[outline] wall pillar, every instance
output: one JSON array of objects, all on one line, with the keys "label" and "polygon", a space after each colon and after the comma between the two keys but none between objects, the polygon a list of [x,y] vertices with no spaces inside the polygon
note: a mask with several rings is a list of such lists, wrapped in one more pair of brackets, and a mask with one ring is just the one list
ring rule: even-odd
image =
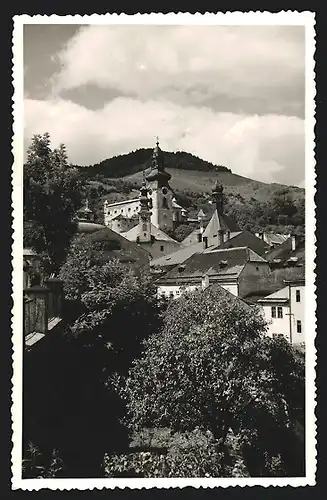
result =
[{"label": "wall pillar", "polygon": [[30,332],[47,333],[48,329],[48,311],[49,289],[46,287],[38,285],[35,285],[24,290],[25,297],[32,300],[28,311],[29,318],[26,318],[31,326],[30,327]]},{"label": "wall pillar", "polygon": [[[54,317],[61,318],[62,316],[63,294],[64,296],[63,289],[63,281],[58,278],[47,278],[44,282],[49,291],[49,318]],[[51,305],[50,303],[51,300]]]}]

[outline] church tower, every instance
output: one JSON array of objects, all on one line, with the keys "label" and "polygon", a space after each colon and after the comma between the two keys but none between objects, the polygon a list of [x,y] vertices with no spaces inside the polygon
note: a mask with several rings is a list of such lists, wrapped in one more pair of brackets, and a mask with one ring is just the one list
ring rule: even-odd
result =
[{"label": "church tower", "polygon": [[156,147],[154,149],[152,157],[152,164],[150,173],[146,177],[146,179],[149,184],[152,204],[152,215],[151,220],[152,224],[160,229],[164,232],[173,228],[173,196],[171,188],[169,185],[169,180],[171,179],[171,175],[165,171],[163,153],[159,146],[159,141],[157,137]]},{"label": "church tower", "polygon": [[151,200],[148,197],[148,193],[149,191],[146,185],[145,181],[143,181],[140,191],[140,196],[139,225],[139,229],[137,241],[139,243],[149,243],[152,241],[151,234],[151,217],[150,204]]},{"label": "church tower", "polygon": [[[216,206],[216,210],[219,220],[223,215],[224,208],[223,203],[223,186],[219,183],[218,179],[217,181],[212,192],[212,199]],[[224,223],[220,223],[218,229],[218,237],[219,245],[223,245],[225,238],[225,227]]]}]

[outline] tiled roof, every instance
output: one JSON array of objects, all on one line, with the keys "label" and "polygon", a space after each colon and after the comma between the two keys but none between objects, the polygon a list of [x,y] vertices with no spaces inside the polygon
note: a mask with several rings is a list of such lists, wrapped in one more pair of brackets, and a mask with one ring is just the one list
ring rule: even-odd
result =
[{"label": "tiled roof", "polygon": [[278,301],[284,301],[289,299],[289,291],[287,286],[282,288],[277,291],[270,294],[258,300],[259,303],[263,302]]},{"label": "tiled roof", "polygon": [[215,210],[203,234],[203,237],[218,237],[218,231],[222,230],[228,232],[235,232],[240,230],[238,226],[235,221],[234,221],[225,214],[221,214],[216,210]]},{"label": "tiled roof", "polygon": [[249,231],[245,230],[237,232],[231,232],[230,239],[223,243],[224,244],[217,247],[218,248],[230,248],[234,247],[245,246],[250,248],[258,254],[266,258],[265,253],[269,249],[269,245],[261,239],[256,236]]},{"label": "tiled roof", "polygon": [[197,243],[186,247],[182,247],[174,252],[170,254],[155,259],[150,263],[151,267],[160,266],[158,267],[169,266],[174,266],[182,263],[191,256],[195,253],[201,253],[203,250],[203,242]]},{"label": "tiled roof", "polygon": [[202,276],[207,273],[211,275],[228,276],[238,276],[242,270],[244,266],[248,261],[257,262],[266,262],[263,258],[251,250],[245,247],[237,247],[239,248],[226,249],[213,251],[209,253],[199,253],[195,254],[185,261],[182,266],[176,266],[163,277],[162,280],[172,280],[178,278],[190,278],[198,276]]},{"label": "tiled roof", "polygon": [[105,226],[100,224],[92,223],[94,222],[83,221],[79,221],[78,223],[77,232],[80,233],[92,233],[104,228],[105,228]]},{"label": "tiled roof", "polygon": [[[179,242],[178,242],[169,236],[157,227],[151,223],[151,235],[158,241],[168,241],[173,242],[177,244],[179,244]],[[124,233],[122,233],[124,237],[131,241],[136,241],[137,237],[138,235],[139,237],[139,226],[137,225],[128,231]]]},{"label": "tiled roof", "polygon": [[139,198],[134,198],[136,199],[127,199],[123,201],[111,203],[109,204],[108,202],[107,207],[110,208],[108,207],[113,207],[130,203],[140,202]]},{"label": "tiled roof", "polygon": [[269,262],[273,262],[280,258],[280,263],[287,263],[288,259],[295,258],[294,261],[296,260],[298,264],[305,264],[305,244],[304,239],[297,238],[296,245],[296,249],[292,252],[292,238],[289,238],[280,245],[266,253],[265,257]]},{"label": "tiled roof", "polygon": [[103,250],[104,257],[109,260],[115,258],[123,262],[134,264],[137,267],[149,266],[149,253],[143,248],[136,244],[136,243],[125,238],[120,234],[112,230],[108,227],[106,227],[86,236],[93,242],[102,242],[107,243],[108,249]]},{"label": "tiled roof", "polygon": [[268,233],[264,232],[263,235],[264,239],[268,245],[279,245],[285,242],[285,241],[291,236],[286,234],[272,233]]},{"label": "tiled roof", "polygon": [[285,287],[285,281],[290,280],[304,279],[304,269],[301,267],[283,267],[276,269],[272,270],[268,275],[260,277],[256,282],[256,291],[252,292],[248,295],[243,298],[248,301],[252,300],[252,296],[259,296],[259,298],[262,298],[276,292],[281,289]]}]

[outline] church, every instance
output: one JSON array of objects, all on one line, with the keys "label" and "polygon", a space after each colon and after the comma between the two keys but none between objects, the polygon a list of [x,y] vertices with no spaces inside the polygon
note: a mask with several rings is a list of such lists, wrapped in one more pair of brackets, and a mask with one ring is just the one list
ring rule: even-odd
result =
[{"label": "church", "polygon": [[120,234],[129,240],[137,243],[148,251],[152,260],[173,252],[181,248],[181,243],[172,238],[168,233],[187,220],[187,212],[176,202],[169,182],[172,176],[165,170],[164,157],[157,138],[156,146],[153,151],[151,168],[149,172],[144,174],[139,198],[113,203],[104,202],[104,222],[107,227]]}]

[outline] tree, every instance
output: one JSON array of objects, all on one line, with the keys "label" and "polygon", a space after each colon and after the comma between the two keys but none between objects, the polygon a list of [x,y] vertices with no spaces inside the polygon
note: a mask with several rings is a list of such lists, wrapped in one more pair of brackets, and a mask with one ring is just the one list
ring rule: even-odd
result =
[{"label": "tree", "polygon": [[269,452],[271,456],[277,456],[280,451],[280,436],[284,437],[294,422],[294,414],[303,407],[303,367],[285,341],[275,341],[265,336],[266,325],[261,315],[219,287],[213,286],[205,290],[185,294],[170,305],[165,315],[163,331],[154,335],[147,340],[145,353],[141,359],[135,360],[125,381],[120,381],[119,392],[125,400],[128,414],[128,424],[134,428],[149,427],[169,427],[176,431],[189,431],[197,427],[210,430],[222,445],[231,429],[249,445],[260,445],[262,453]]},{"label": "tree", "polygon": [[84,184],[79,178],[79,171],[68,164],[65,146],[61,144],[58,149],[51,150],[49,133],[41,135],[35,135],[27,152],[27,160],[24,166],[24,244],[30,246],[43,256],[48,272],[57,272],[60,265],[64,260],[71,239],[76,229],[76,225],[73,220],[76,210],[81,206]]},{"label": "tree", "polygon": [[141,271],[136,272],[130,265],[120,263],[118,259],[106,260],[101,243],[91,242],[85,235],[73,240],[67,259],[60,272],[60,277],[64,280],[65,294],[68,299],[80,302],[80,315],[72,326],[71,331],[74,337],[84,345],[103,354],[105,363],[105,358],[109,359],[108,351],[113,351],[119,362],[118,368],[124,370],[124,362],[128,363],[140,352],[142,340],[157,330],[161,322],[162,304],[157,300],[156,291],[149,274]]},{"label": "tree", "polygon": [[195,223],[191,224],[182,224],[177,227],[174,231],[174,237],[177,241],[181,242],[182,241],[189,235],[193,232],[193,230],[199,225]]}]

